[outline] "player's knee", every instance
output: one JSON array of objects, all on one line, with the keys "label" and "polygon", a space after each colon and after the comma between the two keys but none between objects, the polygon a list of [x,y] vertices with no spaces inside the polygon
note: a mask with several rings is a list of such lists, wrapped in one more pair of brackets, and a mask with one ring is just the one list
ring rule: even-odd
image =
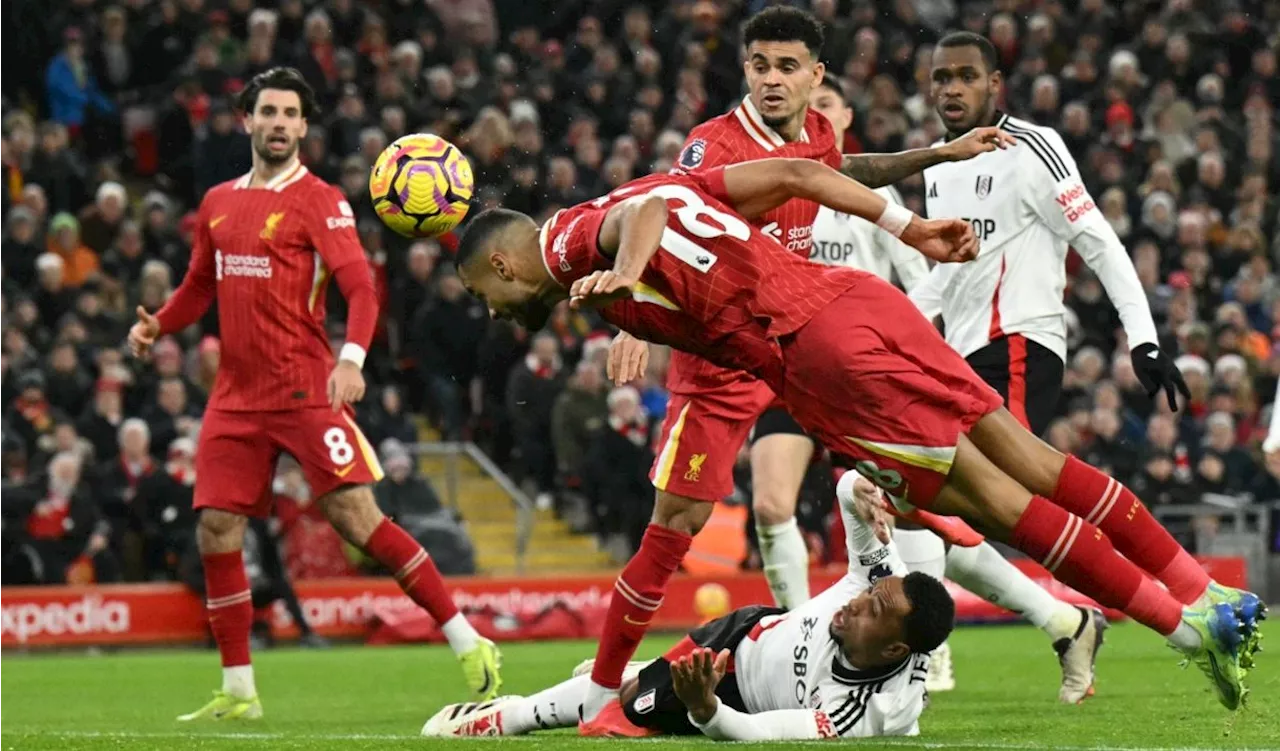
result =
[{"label": "player's knee", "polygon": [[782,493],[772,492],[762,489],[753,495],[752,504],[757,526],[770,526],[785,523],[794,516],[796,498],[792,496],[788,497]]},{"label": "player's knee", "polygon": [[691,499],[659,491],[657,497],[651,523],[655,525],[693,536],[700,532],[710,517],[714,507],[713,503]]},{"label": "player's knee", "polygon": [[371,490],[368,486],[344,486],[329,493],[317,500],[331,525],[345,540],[359,547],[364,546],[384,517],[377,505]]},{"label": "player's knee", "polygon": [[236,551],[242,549],[244,533],[247,523],[245,516],[210,508],[206,508],[201,511],[197,527],[197,544],[200,552],[205,555]]}]

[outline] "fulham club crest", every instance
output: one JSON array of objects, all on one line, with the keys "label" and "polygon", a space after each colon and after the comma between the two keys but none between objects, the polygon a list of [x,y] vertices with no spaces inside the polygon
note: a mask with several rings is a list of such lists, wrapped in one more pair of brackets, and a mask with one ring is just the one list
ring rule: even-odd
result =
[{"label": "fulham club crest", "polygon": [[985,199],[990,194],[992,187],[993,179],[991,175],[980,175],[976,178],[975,193],[978,199]]},{"label": "fulham club crest", "polygon": [[698,167],[703,161],[705,154],[706,144],[704,139],[699,138],[694,140],[684,149],[679,158],[679,165],[684,168],[692,170]]}]

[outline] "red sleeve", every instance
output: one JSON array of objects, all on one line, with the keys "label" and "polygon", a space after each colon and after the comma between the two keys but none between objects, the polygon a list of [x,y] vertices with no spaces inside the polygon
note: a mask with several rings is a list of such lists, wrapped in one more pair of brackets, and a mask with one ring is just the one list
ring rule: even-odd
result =
[{"label": "red sleeve", "polygon": [[705,193],[732,208],[733,204],[728,194],[725,182],[725,171],[727,167],[733,165],[722,165],[703,171],[691,176]]},{"label": "red sleeve", "polygon": [[599,243],[599,236],[602,225],[612,207],[600,208],[584,205],[570,210],[554,221],[548,241],[543,250],[545,262],[556,280],[564,287],[596,270],[606,270],[612,268],[613,260],[603,255]]},{"label": "red sleeve", "polygon": [[348,306],[346,342],[368,350],[376,327],[378,311],[377,296],[367,258],[358,237],[353,209],[336,188],[325,185],[315,198],[306,202],[306,230],[312,245],[332,274]]},{"label": "red sleeve", "polygon": [[187,272],[178,288],[156,315],[161,327],[161,335],[183,330],[197,321],[206,312],[216,293],[216,280],[215,261],[209,226],[208,206],[214,194],[209,194],[201,203],[197,213],[197,222],[193,238],[192,252]]},{"label": "red sleeve", "polygon": [[709,122],[692,130],[671,170],[672,174],[691,174],[696,171],[738,162],[742,160],[741,148],[735,139],[732,131],[715,122]]}]

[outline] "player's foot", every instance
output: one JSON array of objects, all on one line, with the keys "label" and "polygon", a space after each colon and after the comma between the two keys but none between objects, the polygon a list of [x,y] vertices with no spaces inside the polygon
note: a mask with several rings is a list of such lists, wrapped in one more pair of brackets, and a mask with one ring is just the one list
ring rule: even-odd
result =
[{"label": "player's foot", "polygon": [[499,673],[501,666],[501,653],[496,644],[487,639],[481,637],[474,648],[458,656],[467,683],[478,702],[487,702],[495,698],[503,685]]},{"label": "player's foot", "polygon": [[1196,631],[1200,635],[1201,643],[1196,649],[1182,650],[1186,657],[1183,666],[1193,662],[1213,683],[1221,704],[1231,710],[1236,710],[1243,704],[1248,691],[1244,684],[1244,679],[1247,672],[1240,664],[1241,648],[1254,631],[1240,620],[1231,606],[1227,602],[1184,608],[1182,621]]},{"label": "player's foot", "polygon": [[185,722],[200,720],[233,720],[237,719],[250,720],[259,719],[264,715],[261,703],[257,696],[246,698],[236,697],[217,689],[212,700],[196,711],[178,716],[176,721]]},{"label": "player's foot", "polygon": [[630,722],[627,718],[619,700],[615,699],[608,701],[592,721],[579,721],[579,735],[584,737],[631,738],[647,737],[657,735],[659,731],[639,727]]},{"label": "player's foot", "polygon": [[314,632],[311,632],[299,638],[299,646],[303,648],[320,649],[326,649],[331,646],[330,642],[324,637]]},{"label": "player's foot", "polygon": [[506,696],[480,703],[458,703],[445,706],[425,723],[420,734],[425,737],[461,737],[500,736],[504,734],[501,713],[511,702],[523,698],[518,696]]},{"label": "player's foot", "polygon": [[925,684],[926,692],[945,692],[955,690],[955,682],[950,649],[948,642],[944,642],[930,654],[930,659]]},{"label": "player's foot", "polygon": [[[624,669],[622,681],[625,682],[637,676],[639,672],[653,662],[651,659],[647,661],[629,661],[626,665]],[[572,677],[578,677],[591,674],[594,667],[595,659],[591,658],[583,661],[576,666],[572,673]]]},{"label": "player's foot", "polygon": [[1104,632],[1109,624],[1101,611],[1091,608],[1076,607],[1081,616],[1080,624],[1072,636],[1059,639],[1052,644],[1058,657],[1062,672],[1059,700],[1064,703],[1078,704],[1094,694],[1096,656],[1104,640]]},{"label": "player's foot", "polygon": [[1207,590],[1195,604],[1195,606],[1226,604],[1232,608],[1236,616],[1250,632],[1241,647],[1240,654],[1240,666],[1247,670],[1254,666],[1254,655],[1260,648],[1261,633],[1257,623],[1267,618],[1267,606],[1253,593],[1211,582]]}]

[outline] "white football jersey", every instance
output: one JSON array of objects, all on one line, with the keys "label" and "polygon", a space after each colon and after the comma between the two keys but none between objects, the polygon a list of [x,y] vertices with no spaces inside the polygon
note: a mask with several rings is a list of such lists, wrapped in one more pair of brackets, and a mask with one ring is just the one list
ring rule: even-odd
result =
[{"label": "white football jersey", "polygon": [[814,709],[818,717],[820,736],[868,737],[886,735],[918,735],[918,719],[924,708],[924,687],[929,658],[927,654],[912,654],[899,664],[876,670],[856,670],[847,663],[830,632],[832,615],[878,580],[891,575],[906,576],[907,570],[893,546],[880,544],[865,526],[852,521],[845,511],[850,555],[849,573],[830,588],[786,614],[765,617],[735,651],[734,662],[738,685],[746,710],[752,714],[778,710]]},{"label": "white football jersey", "polygon": [[[887,281],[896,281],[909,291],[929,274],[929,263],[923,255],[873,223],[856,216],[837,212],[827,207],[821,207],[813,226],[813,240],[810,250],[810,260],[824,265],[852,267],[873,273]],[[903,205],[901,197],[892,186],[874,189],[877,193],[893,204]]]},{"label": "white football jersey", "polygon": [[1057,131],[1003,114],[997,124],[1017,139],[1016,146],[986,153],[967,161],[942,163],[924,172],[927,214],[932,218],[959,217],[971,222],[981,244],[977,260],[962,264],[937,264],[923,283],[911,290],[911,298],[929,318],[942,315],[947,342],[966,357],[1003,335],[1019,333],[1066,358],[1065,263],[1068,247],[1073,247],[1097,276],[1120,314],[1131,348],[1158,340],[1146,297],[1127,252],[1084,185],[1075,162]]}]

